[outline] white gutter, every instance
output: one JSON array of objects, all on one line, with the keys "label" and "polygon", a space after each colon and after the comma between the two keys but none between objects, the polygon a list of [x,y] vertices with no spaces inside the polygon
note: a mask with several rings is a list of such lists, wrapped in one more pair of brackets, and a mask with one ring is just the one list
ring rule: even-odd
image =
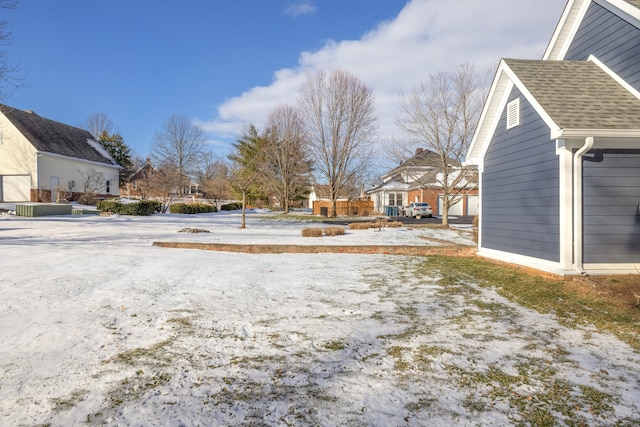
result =
[{"label": "white gutter", "polygon": [[582,175],[583,170],[582,163],[582,158],[594,145],[594,137],[587,137],[583,146],[574,153],[573,164],[573,228],[573,235],[574,248],[573,252],[574,260],[574,270],[582,276],[588,275],[584,270],[583,265],[583,208],[582,204],[583,200]]}]

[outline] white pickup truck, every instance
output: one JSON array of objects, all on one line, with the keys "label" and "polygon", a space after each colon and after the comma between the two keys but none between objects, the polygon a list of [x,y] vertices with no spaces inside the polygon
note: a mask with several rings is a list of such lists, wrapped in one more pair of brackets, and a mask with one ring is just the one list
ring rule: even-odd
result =
[{"label": "white pickup truck", "polygon": [[432,209],[428,203],[424,202],[415,202],[404,208],[404,213],[405,217],[414,217],[419,220],[422,217],[432,217]]}]

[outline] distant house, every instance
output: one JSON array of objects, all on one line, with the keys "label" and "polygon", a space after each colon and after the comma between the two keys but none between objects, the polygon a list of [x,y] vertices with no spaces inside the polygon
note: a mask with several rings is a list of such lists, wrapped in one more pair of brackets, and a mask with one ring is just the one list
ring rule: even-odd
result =
[{"label": "distant house", "polygon": [[[330,190],[329,185],[316,184],[311,186],[308,198],[309,202],[309,206],[312,207],[315,201],[330,201]],[[344,188],[338,195],[337,201],[345,201],[349,200],[349,196]]]},{"label": "distant house", "polygon": [[120,195],[130,197],[144,197],[149,196],[149,178],[153,175],[157,173],[157,169],[151,164],[151,160],[147,157],[145,164],[139,168],[129,176],[127,181],[120,187]]},{"label": "distant house", "polygon": [[59,193],[74,197],[83,192],[87,183],[91,180],[92,191],[104,196],[119,195],[118,176],[120,167],[88,131],[60,123],[40,116],[33,112],[20,110],[4,105],[0,105],[0,201],[10,202],[31,201],[55,201]]},{"label": "distant house", "polygon": [[[340,216],[353,215],[367,216],[373,213],[373,204],[362,194],[357,194],[353,188],[351,192],[347,189],[343,187],[340,191],[336,201],[336,215]],[[316,184],[311,186],[309,193],[309,206],[312,210],[313,214],[318,215],[330,215],[333,209],[330,196],[330,190],[329,185]]]},{"label": "distant house", "polygon": [[[430,204],[435,215],[442,215],[443,184],[444,179],[441,167],[442,162],[439,155],[431,151],[418,148],[414,156],[403,162],[397,167],[381,176],[382,183],[365,191],[373,202],[375,211],[382,213],[386,211],[386,207],[391,206],[403,207],[413,202],[426,202]],[[478,200],[475,176],[468,180],[461,180],[461,185],[454,190],[459,194],[459,199],[449,210],[449,215],[477,215]],[[460,172],[459,164],[450,159],[453,171],[450,178],[458,176]]]},{"label": "distant house", "polygon": [[567,4],[542,60],[503,59],[500,63],[466,161],[478,165],[480,176],[480,217],[478,254],[561,275],[624,273],[639,273],[640,263],[640,0],[571,0]]}]

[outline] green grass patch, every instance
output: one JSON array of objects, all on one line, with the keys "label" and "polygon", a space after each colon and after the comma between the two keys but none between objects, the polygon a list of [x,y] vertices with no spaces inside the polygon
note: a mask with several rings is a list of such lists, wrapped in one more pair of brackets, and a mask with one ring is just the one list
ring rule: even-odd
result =
[{"label": "green grass patch", "polygon": [[345,346],[343,342],[339,341],[330,341],[332,342],[325,343],[324,346],[325,349],[333,351],[337,351],[345,349]]},{"label": "green grass patch", "polygon": [[568,286],[568,282],[548,279],[524,273],[512,268],[481,259],[438,256],[431,256],[420,265],[419,274],[438,278],[438,284],[447,287],[454,287],[458,292],[465,283],[473,282],[483,287],[493,288],[501,295],[523,306],[545,314],[553,313],[560,323],[568,327],[594,325],[599,331],[611,333],[629,344],[636,350],[640,351],[640,330],[638,326],[640,319],[640,311],[635,307],[618,307],[588,294],[582,294]]}]

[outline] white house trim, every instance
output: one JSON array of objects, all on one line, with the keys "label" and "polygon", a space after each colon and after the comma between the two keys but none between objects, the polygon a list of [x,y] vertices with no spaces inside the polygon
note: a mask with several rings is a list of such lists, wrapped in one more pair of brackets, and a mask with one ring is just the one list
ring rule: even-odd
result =
[{"label": "white house trim", "polygon": [[[559,231],[560,229],[559,242],[560,246],[559,251],[559,267],[566,270],[572,268],[573,260],[573,234],[572,223],[573,219],[572,192],[572,182],[573,156],[571,150],[564,147],[558,147],[556,151],[559,157]],[[556,141],[558,146],[560,141]]]},{"label": "white house trim", "polygon": [[[640,129],[564,129],[552,128],[551,133],[551,139],[574,139],[585,138],[590,136],[596,138],[620,138],[624,139],[629,138],[640,138]],[[637,147],[637,141],[636,143],[636,149]]]},{"label": "white house trim", "polygon": [[640,263],[631,263],[609,264],[599,264],[594,263],[590,264],[585,264],[584,267],[585,271],[589,274],[595,275],[602,274],[606,274],[610,275],[615,274],[637,274],[640,270]]},{"label": "white house trim", "polygon": [[[552,130],[552,135],[554,130],[559,130],[559,127],[553,120],[542,106],[538,102],[535,97],[531,94],[527,87],[523,84],[514,72],[509,68],[507,64],[503,61],[505,73],[506,73],[523,95],[531,104],[532,106],[551,130]],[[553,137],[550,139],[558,139]]]},{"label": "white house trim", "polygon": [[477,253],[477,255],[508,263],[522,265],[522,266],[562,276],[575,274],[571,268],[567,269],[562,268],[559,263],[521,255],[497,250],[484,248],[480,247]]},{"label": "white house trim", "polygon": [[495,132],[502,112],[507,103],[508,97],[513,87],[513,83],[508,78],[504,77],[502,69],[504,61],[501,61],[497,70],[479,121],[481,127],[474,133],[464,164],[476,164],[481,172],[483,168],[483,163],[479,161],[484,158],[486,147],[485,141],[490,140]]},{"label": "white house trim", "polygon": [[[575,271],[571,268],[565,268],[559,263],[544,260],[486,248],[480,248],[476,255],[488,258],[512,264],[521,265],[525,267],[534,269],[561,276],[571,276],[575,275]],[[637,274],[640,269],[640,263],[602,264],[591,263],[593,264],[584,264],[584,270],[587,274],[594,275],[633,274]]]},{"label": "white house trim", "polygon": [[567,5],[553,35],[551,40],[543,56],[543,60],[560,60],[564,59],[570,45],[574,38],[590,4],[590,0],[570,0]]},{"label": "white house trim", "polygon": [[479,159],[476,160],[479,171],[482,172],[484,168],[484,161],[486,153],[489,148],[485,141],[490,141],[493,137],[496,131],[503,112],[505,109],[511,92],[514,86],[513,82],[505,76],[505,83],[500,85],[501,87],[501,92],[498,101],[497,108],[493,114],[491,114],[491,121],[487,128],[487,132],[482,141],[479,142],[481,150],[479,155]]},{"label": "white house trim", "polygon": [[590,55],[587,59],[595,64],[606,73],[614,80],[623,87],[630,93],[638,99],[640,99],[640,93],[634,87],[629,84],[623,79],[619,77],[619,76],[603,63],[599,59],[593,55]]},{"label": "white house trim", "polygon": [[[576,35],[580,25],[588,9],[592,2],[591,0],[570,0],[567,5],[553,35],[551,40],[543,56],[543,60],[561,60],[565,59],[567,52]],[[593,2],[605,8],[626,19],[637,27],[640,22],[640,11],[635,7],[623,0],[593,0]]]},{"label": "white house trim", "polygon": [[623,0],[592,0],[597,4],[609,10],[613,8],[618,9],[613,12],[619,16],[626,20],[631,21],[635,20],[636,24],[640,23],[640,11],[635,7],[631,5],[627,2]]},{"label": "white house trim", "polygon": [[118,170],[122,169],[122,167],[118,165],[102,163],[79,158],[66,156],[54,153],[46,152],[37,152],[37,157],[44,156],[76,161],[97,166],[101,167],[112,168]]},{"label": "white house trim", "polygon": [[583,196],[582,175],[583,171],[582,158],[593,146],[594,142],[594,137],[586,137],[584,143],[584,145],[574,153],[573,164],[573,219],[574,269],[577,273],[581,274],[585,273],[583,266]]}]

